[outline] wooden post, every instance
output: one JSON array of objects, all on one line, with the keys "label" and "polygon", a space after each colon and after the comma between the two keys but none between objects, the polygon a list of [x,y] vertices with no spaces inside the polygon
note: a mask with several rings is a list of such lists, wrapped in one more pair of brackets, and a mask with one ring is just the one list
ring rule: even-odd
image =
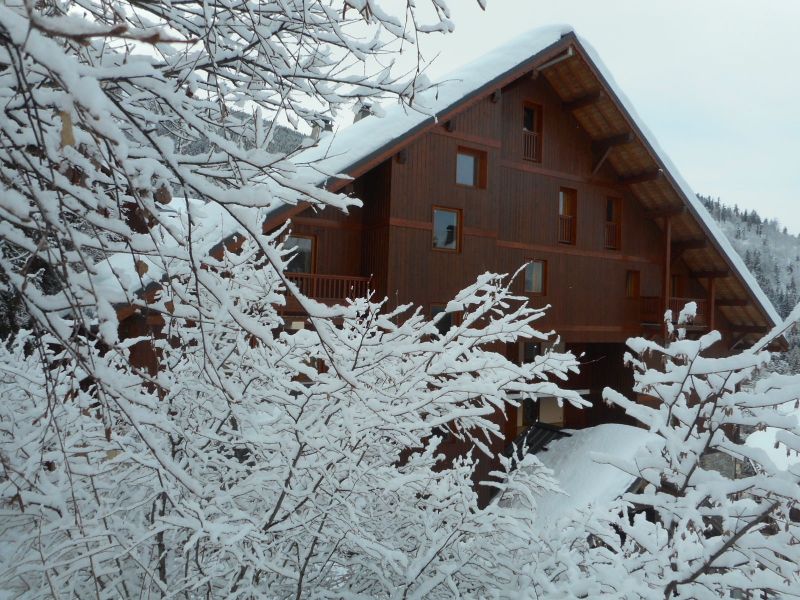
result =
[{"label": "wooden post", "polygon": [[[662,316],[669,307],[671,272],[671,216],[664,216],[665,226],[665,250],[664,267],[663,292],[663,301]],[[665,322],[663,327],[664,339],[664,343],[667,344],[667,326]]]},{"label": "wooden post", "polygon": [[710,331],[715,329],[715,284],[716,278],[710,276],[708,279],[708,326]]}]

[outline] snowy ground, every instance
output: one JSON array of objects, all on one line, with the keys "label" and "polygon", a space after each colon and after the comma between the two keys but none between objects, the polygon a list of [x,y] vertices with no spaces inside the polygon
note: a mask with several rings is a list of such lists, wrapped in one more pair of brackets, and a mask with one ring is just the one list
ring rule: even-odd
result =
[{"label": "snowy ground", "polygon": [[552,441],[548,446],[547,450],[539,453],[538,458],[555,473],[564,494],[549,493],[539,497],[538,504],[542,530],[546,529],[574,511],[614,499],[626,491],[634,483],[635,478],[610,465],[595,461],[605,456],[629,459],[654,435],[643,429],[619,424],[606,424],[577,431],[568,431],[572,436]]}]

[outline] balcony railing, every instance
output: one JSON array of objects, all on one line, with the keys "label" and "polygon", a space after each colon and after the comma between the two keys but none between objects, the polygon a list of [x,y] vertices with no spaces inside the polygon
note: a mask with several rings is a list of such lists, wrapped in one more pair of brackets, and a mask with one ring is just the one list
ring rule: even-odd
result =
[{"label": "balcony railing", "polygon": [[[366,295],[369,287],[370,278],[358,276],[327,275],[308,273],[287,273],[287,278],[296,285],[303,294],[318,301],[331,304],[344,302],[345,299],[362,297]],[[290,297],[287,309],[293,308],[293,303]]]},{"label": "balcony railing", "polygon": [[605,249],[619,249],[620,243],[620,224],[615,222],[605,222]]},{"label": "balcony railing", "polygon": [[531,131],[523,130],[523,159],[534,162],[541,162],[541,138],[539,133]]},{"label": "balcony railing", "polygon": [[575,234],[575,217],[571,215],[559,215],[558,228],[558,243],[575,244],[576,235]]},{"label": "balcony railing", "polygon": [[684,308],[687,303],[691,302],[695,302],[697,306],[696,314],[691,324],[696,327],[705,327],[707,324],[707,301],[704,299],[671,297],[669,300],[669,308],[672,312],[673,322],[677,322],[679,314]]},{"label": "balcony railing", "polygon": [[707,311],[707,300],[703,299],[692,298],[670,297],[668,303],[667,307],[664,306],[662,297],[640,297],[640,318],[642,323],[655,324],[663,323],[665,310],[668,308],[672,311],[672,322],[676,323],[680,313],[688,302],[695,302],[697,305],[696,315],[689,327],[702,328],[708,326]]}]

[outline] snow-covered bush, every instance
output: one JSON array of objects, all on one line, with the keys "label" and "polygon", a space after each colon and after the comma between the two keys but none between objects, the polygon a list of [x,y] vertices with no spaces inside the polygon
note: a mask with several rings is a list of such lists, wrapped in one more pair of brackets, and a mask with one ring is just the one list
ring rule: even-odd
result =
[{"label": "snow-covered bush", "polygon": [[[628,597],[716,598],[766,593],[783,597],[796,597],[800,588],[800,523],[792,512],[800,499],[800,467],[775,464],[763,450],[747,444],[742,430],[773,428],[784,451],[800,451],[797,403],[800,396],[800,375],[764,375],[771,357],[762,343],[739,354],[721,359],[702,356],[721,336],[712,331],[695,340],[685,339],[680,328],[676,340],[666,346],[638,337],[627,342],[632,352],[625,356],[634,370],[636,400],[606,388],[603,398],[618,405],[657,437],[629,460],[607,459],[610,463],[643,480],[641,493],[627,493],[602,527],[601,539],[618,554],[631,578],[641,586],[628,591]],[[693,311],[687,310],[680,316],[684,320]],[[800,316],[797,310],[786,325]]]},{"label": "snow-covered bush", "polygon": [[[444,334],[409,306],[382,314],[380,304],[362,298],[342,307],[327,307],[303,296],[286,278],[281,232],[262,232],[269,211],[301,201],[341,208],[358,201],[322,190],[289,157],[268,152],[271,133],[261,125],[282,121],[312,125],[369,96],[389,95],[409,102],[424,84],[424,77],[396,80],[383,62],[387,51],[426,32],[450,31],[449,13],[442,1],[399,3],[393,13],[372,1],[194,2],[17,1],[0,4],[0,283],[8,306],[0,351],[0,589],[14,597],[243,597],[470,597],[523,594],[536,577],[533,493],[555,485],[533,456],[512,474],[510,459],[495,483],[502,496],[518,496],[528,509],[478,505],[472,479],[477,455],[488,452],[510,395],[555,395],[580,405],[581,398],[556,386],[577,365],[572,355],[551,353],[520,367],[490,349],[540,335],[532,327],[541,314],[511,297],[504,279],[487,274],[455,298],[449,309],[464,314],[458,325]],[[309,329],[284,331],[278,309],[290,293],[309,315]],[[439,431],[473,441],[474,453],[449,463],[443,461]],[[203,155],[181,152],[196,139],[210,149]]]},{"label": "snow-covered bush", "polygon": [[[22,332],[11,349],[0,349],[0,380],[4,401],[0,410],[0,451],[5,472],[2,559],[6,587],[32,597],[58,595],[125,597],[147,592],[250,597],[340,596],[389,597],[401,590],[409,597],[484,596],[499,590],[523,590],[537,544],[531,525],[535,512],[493,505],[480,511],[472,481],[474,458],[467,456],[450,465],[443,463],[436,429],[447,428],[483,447],[498,429],[492,413],[506,408],[505,394],[561,393],[546,376],[562,377],[576,365],[569,355],[546,355],[538,362],[518,367],[483,346],[536,334],[530,324],[542,313],[522,306],[503,315],[494,314],[510,297],[497,278],[487,275],[456,299],[465,319],[441,338],[434,324],[401,308],[386,315],[364,299],[336,311],[341,324],[320,321],[318,329],[270,336],[276,315],[258,291],[278,278],[238,257],[226,265],[227,279],[207,272],[201,284],[210,291],[196,304],[215,319],[196,317],[187,326],[178,301],[167,324],[170,336],[154,341],[167,366],[147,380],[129,367],[122,347],[93,355],[93,373],[85,372],[55,338]],[[555,484],[530,455],[524,468],[497,484],[503,494],[524,497]],[[237,321],[250,321],[248,329],[260,334],[253,343]]]}]

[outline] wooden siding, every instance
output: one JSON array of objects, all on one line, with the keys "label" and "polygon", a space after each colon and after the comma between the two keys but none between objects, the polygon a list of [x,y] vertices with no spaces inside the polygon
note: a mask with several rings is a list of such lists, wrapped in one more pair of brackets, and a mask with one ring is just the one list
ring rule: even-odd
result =
[{"label": "wooden siding", "polygon": [[[641,330],[637,310],[625,296],[625,279],[627,270],[641,271],[641,295],[660,296],[663,267],[663,235],[655,223],[647,219],[638,203],[625,187],[613,183],[607,172],[592,176],[593,162],[590,139],[561,107],[561,102],[543,79],[534,81],[526,78],[504,89],[499,103],[486,98],[453,120],[448,128],[441,126],[414,141],[406,150],[406,162],[393,165],[391,183],[391,245],[388,258],[388,287],[391,301],[418,303],[426,307],[445,301],[484,271],[513,272],[530,258],[547,260],[547,295],[532,298],[535,304],[553,304],[542,327],[556,327],[567,341],[620,341]],[[462,211],[463,243],[460,253],[442,253],[431,248],[432,206],[451,207]],[[486,190],[455,185],[456,149],[465,146],[488,153],[488,178]],[[543,108],[543,162],[534,164],[523,160],[522,115],[525,101],[535,102]],[[577,237],[575,245],[557,244],[558,193],[561,186],[577,190]],[[621,242],[619,251],[605,249],[605,200],[610,196],[621,198]]]},{"label": "wooden siding", "polygon": [[316,212],[311,208],[292,219],[291,234],[301,236],[310,236],[314,238],[315,250],[315,269],[317,273],[351,275],[361,275],[362,227],[362,208],[350,208],[350,215],[334,210],[327,210]]}]

